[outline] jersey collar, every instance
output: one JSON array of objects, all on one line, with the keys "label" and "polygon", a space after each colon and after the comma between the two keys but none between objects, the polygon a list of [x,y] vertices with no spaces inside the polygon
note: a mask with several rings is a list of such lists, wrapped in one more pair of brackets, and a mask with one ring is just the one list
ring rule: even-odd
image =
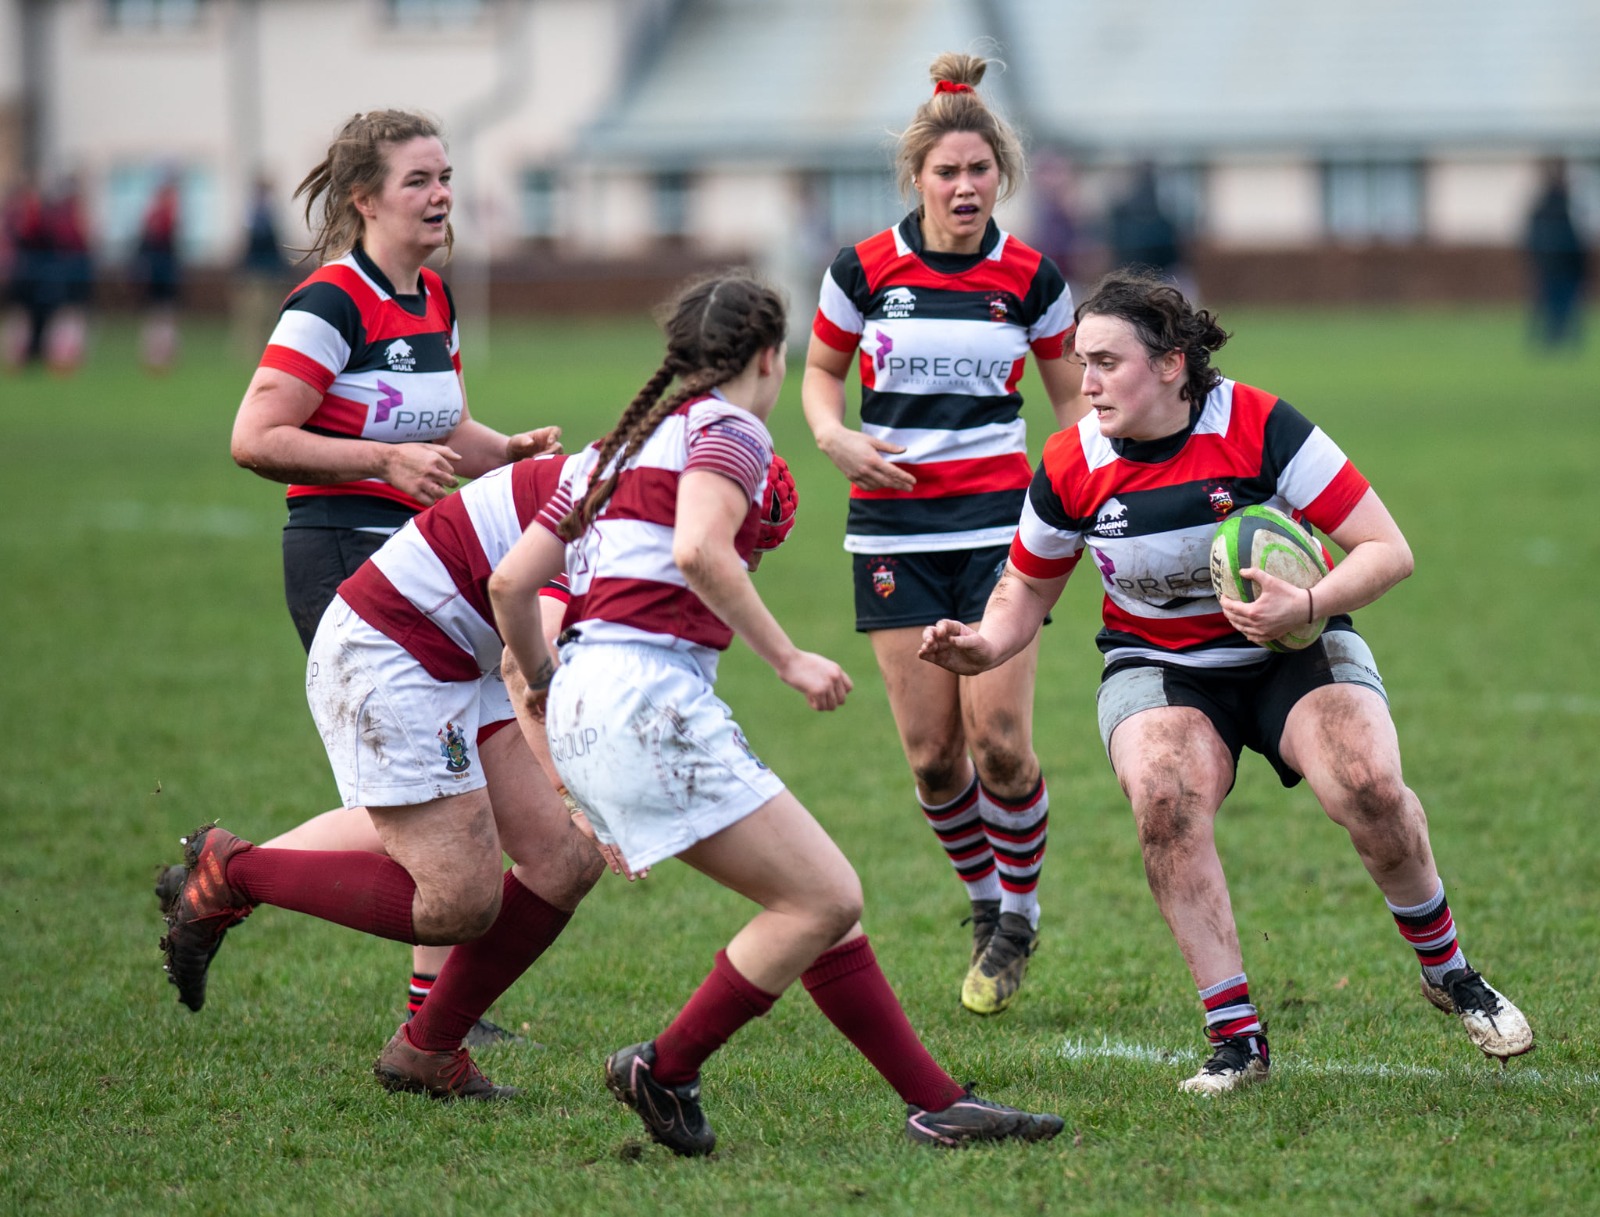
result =
[{"label": "jersey collar", "polygon": [[988,222],[976,254],[955,254],[925,250],[920,222],[920,209],[911,211],[899,224],[899,233],[906,246],[927,265],[940,272],[954,274],[966,271],[976,266],[991,255],[1001,239],[1001,232],[992,216]]}]

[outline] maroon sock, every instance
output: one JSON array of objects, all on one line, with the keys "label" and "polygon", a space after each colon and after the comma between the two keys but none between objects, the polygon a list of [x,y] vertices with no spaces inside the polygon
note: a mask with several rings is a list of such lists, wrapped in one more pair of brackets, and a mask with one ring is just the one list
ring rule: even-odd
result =
[{"label": "maroon sock", "polygon": [[557,938],[572,915],[553,906],[528,889],[509,870],[504,875],[501,911],[484,936],[453,948],[418,1013],[407,1026],[408,1038],[417,1049],[433,1052],[455,1050],[472,1026]]},{"label": "maroon sock", "polygon": [[746,1023],[770,1011],[777,997],[758,988],[739,973],[729,960],[725,951],[718,951],[713,969],[674,1020],[655,1040],[656,1061],[650,1072],[655,1080],[667,1085],[677,1085],[690,1081],[698,1075],[702,1063]]},{"label": "maroon sock", "polygon": [[825,1016],[841,1031],[907,1103],[929,1110],[943,1110],[966,1093],[933,1059],[911,1026],[876,959],[865,935],[825,951],[801,977],[803,984]]},{"label": "maroon sock", "polygon": [[255,903],[286,908],[389,939],[416,944],[411,910],[417,886],[403,866],[384,855],[358,851],[305,851],[256,847],[241,851],[228,862],[227,882]]}]

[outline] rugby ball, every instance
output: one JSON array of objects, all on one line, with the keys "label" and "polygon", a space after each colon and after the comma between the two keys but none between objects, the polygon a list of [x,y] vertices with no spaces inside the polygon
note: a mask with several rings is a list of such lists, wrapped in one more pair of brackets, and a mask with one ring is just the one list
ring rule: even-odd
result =
[{"label": "rugby ball", "polygon": [[[1254,567],[1303,589],[1313,587],[1329,570],[1323,547],[1303,527],[1281,511],[1262,505],[1251,505],[1226,518],[1217,528],[1209,554],[1212,585],[1218,598],[1251,602],[1258,592],[1255,583],[1240,576],[1240,570]],[[1269,649],[1282,652],[1301,650],[1315,642],[1325,628],[1326,617],[1319,617],[1266,644]]]}]

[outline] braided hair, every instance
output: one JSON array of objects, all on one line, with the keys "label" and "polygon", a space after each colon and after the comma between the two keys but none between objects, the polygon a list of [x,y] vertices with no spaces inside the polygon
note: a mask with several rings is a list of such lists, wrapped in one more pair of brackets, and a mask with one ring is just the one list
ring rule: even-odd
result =
[{"label": "braided hair", "polygon": [[1128,323],[1151,359],[1175,350],[1185,355],[1185,380],[1179,396],[1197,410],[1224,377],[1211,364],[1211,355],[1226,343],[1231,336],[1221,328],[1212,312],[1194,307],[1170,281],[1138,269],[1112,271],[1103,277],[1074,311],[1074,323],[1089,315],[1116,317]]},{"label": "braided hair", "polygon": [[[737,377],[759,351],[779,346],[786,340],[786,308],[779,293],[747,271],[735,270],[706,276],[689,282],[662,314],[668,350],[661,364],[632,400],[609,433],[600,441],[596,472],[602,475],[560,523],[559,536],[569,542],[580,536],[597,517],[615,489],[622,471],[664,420],[684,404]],[[667,388],[676,378],[678,391],[666,395]]]}]

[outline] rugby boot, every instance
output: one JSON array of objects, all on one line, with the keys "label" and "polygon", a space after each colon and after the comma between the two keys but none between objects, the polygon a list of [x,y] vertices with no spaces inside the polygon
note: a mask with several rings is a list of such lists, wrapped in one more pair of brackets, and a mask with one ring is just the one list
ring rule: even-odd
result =
[{"label": "rugby boot", "polygon": [[411,1044],[403,1024],[384,1048],[373,1069],[382,1087],[393,1092],[422,1093],[434,1099],[487,1101],[511,1098],[520,1092],[514,1087],[496,1085],[480,1071],[465,1048],[459,1047],[451,1051],[425,1052]]},{"label": "rugby boot", "polygon": [[162,875],[157,887],[168,932],[160,941],[170,982],[178,987],[180,1002],[197,1013],[205,1003],[208,969],[228,929],[242,921],[255,907],[246,897],[228,884],[225,872],[230,859],[253,845],[212,824],[202,825],[184,838],[184,873],[180,884],[169,867]]},{"label": "rugby boot", "polygon": [[1511,1057],[1529,1052],[1534,1046],[1532,1030],[1526,1018],[1519,1009],[1484,980],[1478,972],[1468,967],[1447,972],[1438,985],[1433,985],[1424,975],[1421,980],[1422,993],[1437,1008],[1459,1018],[1471,1042],[1486,1055],[1505,1061]]}]

